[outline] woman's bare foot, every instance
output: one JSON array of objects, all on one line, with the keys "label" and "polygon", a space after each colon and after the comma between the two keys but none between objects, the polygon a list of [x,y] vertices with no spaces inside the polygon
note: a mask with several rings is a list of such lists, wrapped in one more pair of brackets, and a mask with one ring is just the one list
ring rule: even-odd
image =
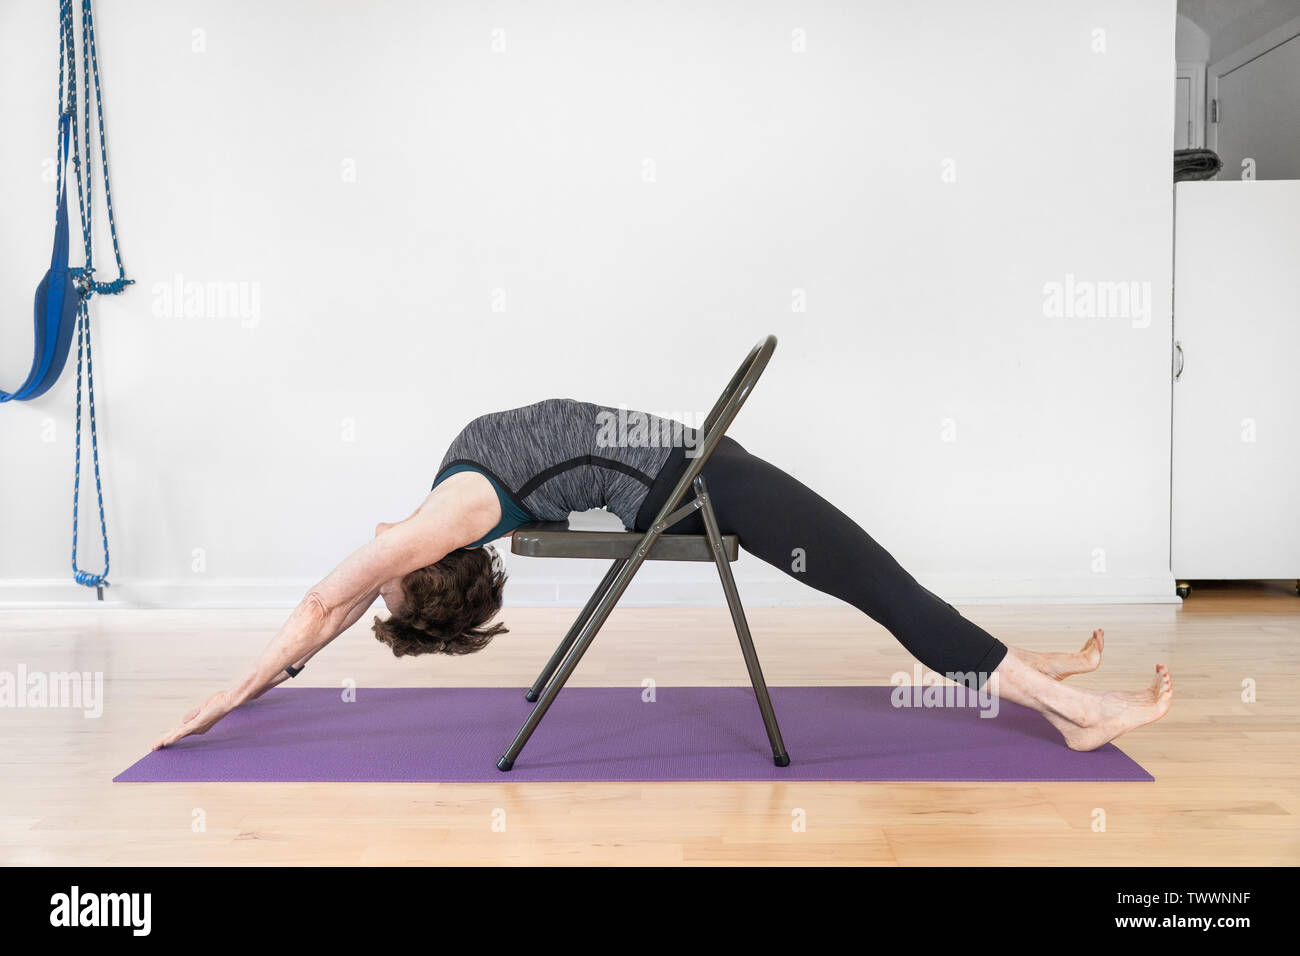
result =
[{"label": "woman's bare foot", "polygon": [[1048,710],[1043,715],[1060,731],[1070,749],[1082,751],[1094,750],[1127,732],[1160,719],[1169,709],[1172,699],[1172,679],[1166,665],[1156,665],[1156,676],[1149,687],[1141,691],[1129,692],[1122,691],[1105,692],[1081,691],[1087,696],[1081,708],[1070,719]]},{"label": "woman's bare foot", "polygon": [[1093,672],[1099,667],[1104,647],[1104,631],[1099,628],[1093,631],[1091,636],[1079,651],[1073,653],[1018,651],[1023,660],[1038,671],[1055,680],[1060,680],[1080,674]]}]

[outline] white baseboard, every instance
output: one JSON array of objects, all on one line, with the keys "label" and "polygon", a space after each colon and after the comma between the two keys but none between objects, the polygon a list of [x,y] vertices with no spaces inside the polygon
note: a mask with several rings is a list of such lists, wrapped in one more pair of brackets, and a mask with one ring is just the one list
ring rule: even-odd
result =
[{"label": "white baseboard", "polygon": [[[938,576],[920,579],[923,584],[952,604],[967,605],[1036,604],[1180,604],[1172,574],[1120,579],[1101,575],[1084,578],[996,578],[977,576]],[[621,604],[629,606],[723,606],[724,599],[712,568],[702,581],[693,576],[687,580],[634,580]],[[594,575],[587,579],[548,580],[540,577],[514,581],[507,591],[507,605],[521,607],[546,606],[581,606],[596,587],[600,576]],[[747,607],[814,606],[832,606],[842,603],[783,575],[766,579],[737,576],[737,586]]]},{"label": "white baseboard", "polygon": [[[115,607],[130,608],[292,608],[315,581],[305,579],[220,579],[196,582],[170,580],[124,581],[106,588],[104,603],[97,602],[95,592],[64,579],[0,579],[0,609]],[[972,575],[923,577],[921,582],[950,603],[964,605],[1022,604],[1179,604],[1172,573],[1126,578],[1103,575],[1063,578],[1015,578]],[[707,565],[656,564],[645,567],[633,581],[621,604],[625,606],[722,606],[723,598],[714,569]],[[599,582],[600,566],[593,561],[589,574],[515,575],[507,586],[506,605],[513,607],[580,607]],[[833,606],[839,602],[784,576],[737,575],[737,585],[747,606]]]},{"label": "white baseboard", "polygon": [[103,602],[98,601],[95,590],[65,579],[0,579],[0,608],[54,608],[109,607],[157,609],[196,608],[292,608],[316,581],[310,580],[219,579],[193,583],[173,580],[122,581],[105,588]]}]

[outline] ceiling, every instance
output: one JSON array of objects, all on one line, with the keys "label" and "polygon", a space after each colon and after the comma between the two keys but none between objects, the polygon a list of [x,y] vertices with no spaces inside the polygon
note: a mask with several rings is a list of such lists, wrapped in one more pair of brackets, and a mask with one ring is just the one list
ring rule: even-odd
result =
[{"label": "ceiling", "polygon": [[[1219,32],[1222,28],[1242,17],[1253,13],[1266,6],[1275,5],[1273,0],[1178,0],[1177,12],[1189,19],[1207,33],[1212,36]],[[1297,3],[1297,15],[1300,15],[1300,3]]]}]

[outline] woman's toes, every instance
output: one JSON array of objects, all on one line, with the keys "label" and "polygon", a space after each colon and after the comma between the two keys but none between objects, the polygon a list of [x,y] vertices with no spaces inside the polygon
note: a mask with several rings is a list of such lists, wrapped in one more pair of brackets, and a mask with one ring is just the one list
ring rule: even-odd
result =
[{"label": "woman's toes", "polygon": [[1172,678],[1167,666],[1160,663],[1155,669],[1156,673],[1150,688],[1150,692],[1153,700],[1158,703],[1163,703],[1172,697]]},{"label": "woman's toes", "polygon": [[1095,670],[1100,666],[1102,651],[1101,633],[1100,629],[1096,629],[1085,643],[1077,655],[1079,662],[1078,668],[1070,673],[1087,673]]}]

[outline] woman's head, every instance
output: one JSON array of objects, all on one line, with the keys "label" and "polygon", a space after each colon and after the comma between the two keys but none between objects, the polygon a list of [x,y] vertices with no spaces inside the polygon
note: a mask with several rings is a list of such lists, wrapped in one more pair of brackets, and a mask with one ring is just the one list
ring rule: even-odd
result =
[{"label": "woman's head", "polygon": [[475,652],[486,646],[497,635],[508,631],[501,623],[487,624],[501,608],[505,574],[499,557],[492,547],[456,549],[436,563],[408,574],[400,580],[400,599],[385,592],[384,597],[393,612],[387,621],[375,618],[373,630],[377,639],[391,647],[395,656],[437,653],[457,655]]}]

